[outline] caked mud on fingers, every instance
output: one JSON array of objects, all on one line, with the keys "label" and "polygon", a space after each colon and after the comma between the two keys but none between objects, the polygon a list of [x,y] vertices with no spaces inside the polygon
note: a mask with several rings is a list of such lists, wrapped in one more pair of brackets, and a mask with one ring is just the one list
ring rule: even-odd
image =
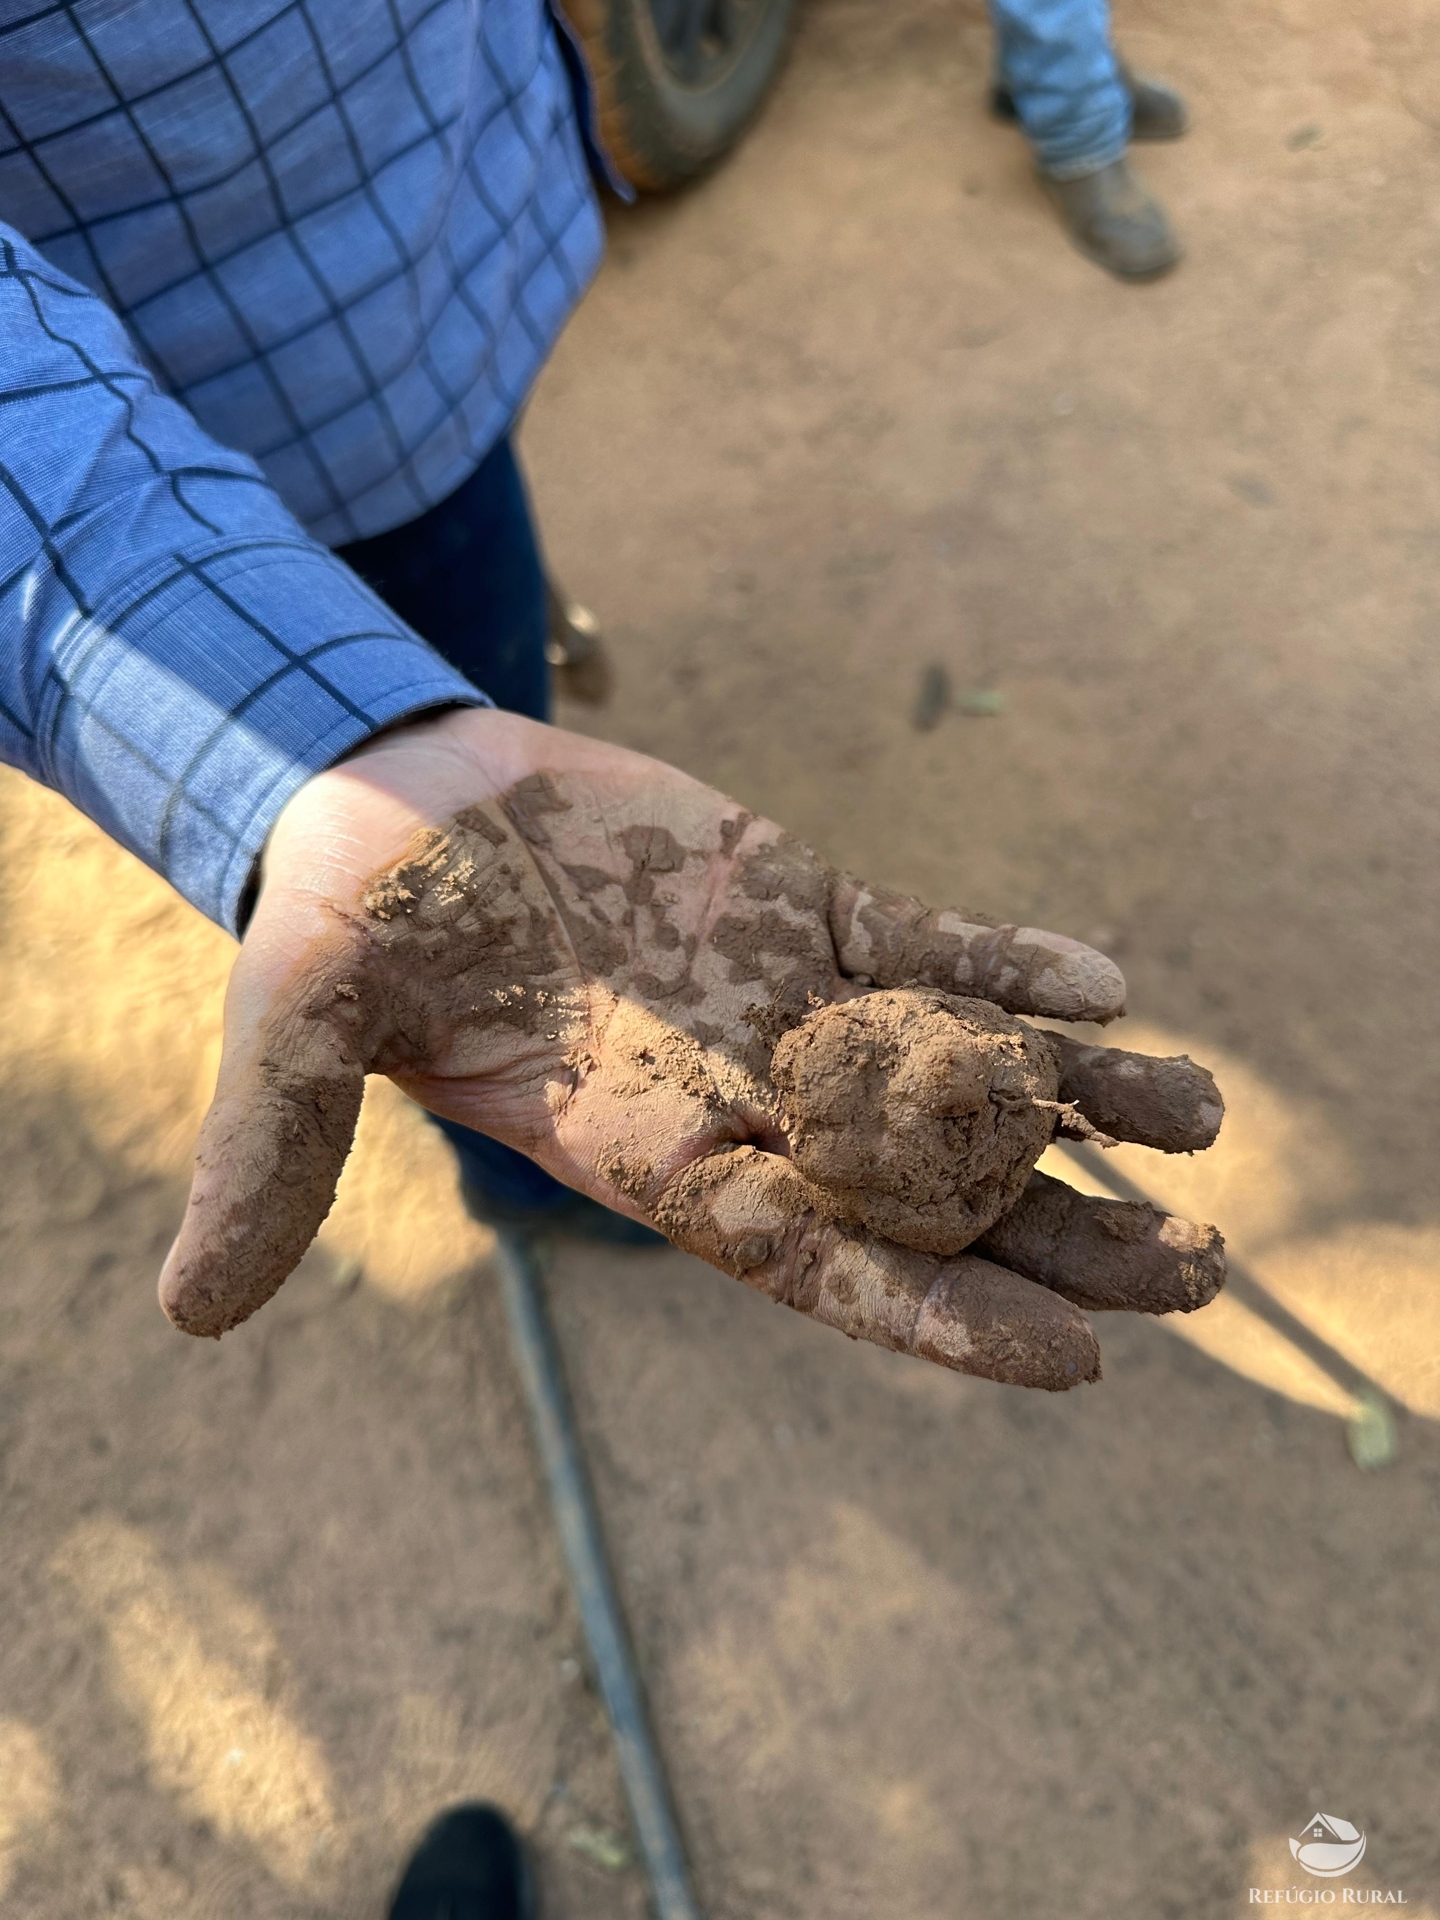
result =
[{"label": "caked mud on fingers", "polygon": [[919,901],[841,874],[834,875],[829,922],[840,967],[848,977],[869,980],[881,987],[932,987],[955,995],[985,998],[1011,1013],[1105,1024],[1124,1014],[1126,991],[1123,975],[1108,958],[1082,943],[1039,929],[989,923],[981,916],[928,908]]},{"label": "caked mud on fingers", "polygon": [[976,1249],[1090,1311],[1125,1310],[1157,1314],[1192,1311],[1208,1304],[1223,1286],[1226,1271],[1223,1238],[1213,1226],[1194,1224],[1149,1205],[1090,1197],[1058,1180],[1033,1172],[1021,1199],[980,1237]]},{"label": "caked mud on fingers", "polygon": [[784,1305],[848,1335],[993,1381],[1056,1391],[1100,1379],[1099,1344],[1081,1313],[1055,1293],[972,1254],[946,1259],[914,1252],[833,1222],[814,1208],[812,1191],[790,1161],[743,1145],[695,1162],[674,1180],[657,1208],[657,1221],[676,1243]]},{"label": "caked mud on fingers", "polygon": [[1210,1072],[1185,1056],[1159,1057],[1081,1043],[1065,1035],[1049,1034],[1060,1053],[1059,1099],[1074,1104],[1092,1125],[1115,1140],[1138,1144],[1171,1154],[1208,1149],[1218,1135],[1224,1114],[1224,1102]]},{"label": "caked mud on fingers", "polygon": [[263,1059],[216,1098],[202,1127],[185,1221],[158,1285],[162,1307],[176,1327],[195,1336],[218,1338],[243,1322],[278,1291],[310,1244],[328,1212],[354,1135],[363,1093],[363,1075],[356,1063],[337,1058],[333,1072],[303,1076]]}]

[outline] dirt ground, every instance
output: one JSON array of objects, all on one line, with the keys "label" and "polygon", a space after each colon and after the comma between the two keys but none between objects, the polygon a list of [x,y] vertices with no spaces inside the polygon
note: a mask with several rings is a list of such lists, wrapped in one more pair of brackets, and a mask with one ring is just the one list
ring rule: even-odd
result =
[{"label": "dirt ground", "polygon": [[[611,630],[623,682],[612,710],[561,717],[678,761],[875,879],[1093,939],[1126,967],[1133,1017],[1114,1038],[1187,1049],[1216,1068],[1232,1110],[1215,1154],[1175,1164],[1119,1159],[1157,1197],[1219,1223],[1253,1275],[1399,1408],[1399,1458],[1362,1474],[1345,1447],[1353,1395],[1233,1297],[1185,1323],[1104,1325],[1106,1382],[1057,1400],[957,1379],[814,1329],[679,1255],[561,1257],[551,1289],[620,1576],[708,1912],[717,1920],[1238,1918],[1257,1888],[1306,1884],[1285,1842],[1318,1807],[1365,1829],[1368,1853],[1344,1889],[1401,1891],[1415,1920],[1440,1917],[1440,1198],[1436,1188],[1440,518],[1440,25],[1423,0],[1136,0],[1118,10],[1124,45],[1192,98],[1193,137],[1142,158],[1190,246],[1182,271],[1155,288],[1119,288],[1062,244],[1014,137],[981,111],[989,43],[979,8],[951,0],[810,0],[785,82],[743,152],[698,192],[613,217],[611,260],[541,386],[524,439],[554,563]],[[538,1841],[553,1920],[639,1920],[645,1899],[523,1417],[483,1234],[463,1221],[440,1140],[382,1086],[324,1240],[275,1304],[217,1348],[172,1334],[152,1298],[212,1072],[228,944],[49,795],[0,779],[0,1136],[6,1301],[0,1323],[0,1905],[26,1920],[381,1920],[390,1876],[432,1809],[471,1791],[504,1799]],[[1004,712],[912,726],[921,675],[933,664]]]}]

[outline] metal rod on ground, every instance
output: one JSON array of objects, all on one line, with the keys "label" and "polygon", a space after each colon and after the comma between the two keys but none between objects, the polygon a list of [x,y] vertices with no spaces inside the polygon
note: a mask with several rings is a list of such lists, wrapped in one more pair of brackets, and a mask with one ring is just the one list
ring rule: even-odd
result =
[{"label": "metal rod on ground", "polygon": [[550,1492],[556,1521],[600,1690],[612,1729],[620,1771],[659,1920],[703,1920],[693,1890],[666,1777],[646,1714],[639,1676],[607,1560],[602,1531],[566,1386],[558,1346],[545,1301],[538,1259],[528,1238],[498,1233],[499,1268],[514,1350]]}]

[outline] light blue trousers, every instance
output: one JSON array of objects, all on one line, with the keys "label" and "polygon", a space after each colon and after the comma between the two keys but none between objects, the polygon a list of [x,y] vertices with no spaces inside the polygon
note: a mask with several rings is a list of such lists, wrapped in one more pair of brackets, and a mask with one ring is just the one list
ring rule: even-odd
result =
[{"label": "light blue trousers", "polygon": [[1130,137],[1131,104],[1111,44],[1108,0],[988,0],[996,34],[996,76],[1012,92],[1021,124],[1044,174],[1067,180],[1098,170],[1122,156]]}]

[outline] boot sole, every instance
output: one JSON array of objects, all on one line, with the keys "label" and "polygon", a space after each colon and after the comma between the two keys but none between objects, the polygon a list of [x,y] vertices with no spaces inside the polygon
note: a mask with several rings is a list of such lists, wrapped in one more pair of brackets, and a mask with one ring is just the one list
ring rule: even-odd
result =
[{"label": "boot sole", "polygon": [[1117,279],[1127,284],[1146,284],[1159,280],[1175,270],[1185,257],[1182,248],[1167,260],[1155,266],[1138,269],[1127,269],[1117,265],[1102,254],[1084,244],[1062,220],[1062,226],[1066,236],[1075,251]]}]

